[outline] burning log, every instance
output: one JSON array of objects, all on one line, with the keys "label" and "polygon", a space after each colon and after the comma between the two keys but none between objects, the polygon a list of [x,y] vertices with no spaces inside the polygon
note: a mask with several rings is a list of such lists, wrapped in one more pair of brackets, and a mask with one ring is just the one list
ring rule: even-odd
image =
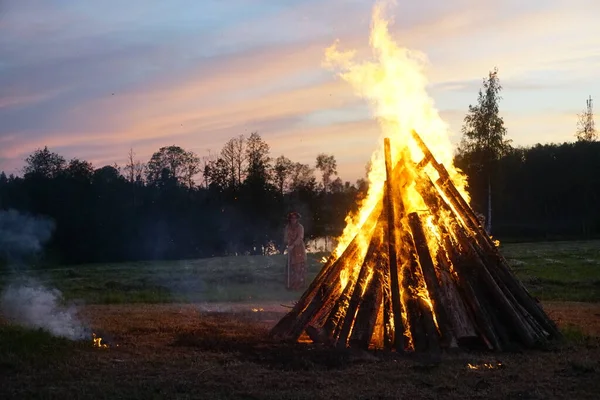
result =
[{"label": "burning log", "polygon": [[538,324],[544,327],[552,337],[560,338],[561,334],[556,325],[544,312],[540,306],[514,274],[504,258],[500,255],[496,246],[481,226],[477,217],[473,211],[462,197],[452,182],[448,172],[443,165],[437,162],[430,151],[417,133],[413,129],[412,134],[413,138],[425,155],[419,166],[423,167],[430,163],[439,173],[438,187],[442,188],[444,194],[450,201],[452,205],[465,223],[466,228],[470,230],[486,260],[486,264],[492,268],[495,266],[507,286],[508,291],[516,298],[527,313],[534,317]]},{"label": "burning log", "polygon": [[363,236],[370,234],[374,228],[376,223],[379,219],[383,206],[382,201],[374,207],[373,211],[369,217],[365,222],[360,232],[356,234],[354,238],[339,258],[331,257],[294,307],[270,332],[271,337],[282,337],[294,340],[297,340],[313,317],[320,309],[324,303],[332,297],[340,287],[340,275],[342,271],[346,266],[345,261],[356,258],[359,249],[361,240],[364,240]]},{"label": "burning log", "polygon": [[443,346],[448,348],[452,343],[455,348],[455,339],[448,321],[447,313],[443,306],[440,287],[433,262],[427,242],[421,221],[417,213],[411,213],[408,217],[411,230],[415,243],[423,276],[430,296],[432,301],[435,312],[437,324],[439,328]]},{"label": "burning log", "polygon": [[396,219],[393,201],[394,197],[393,189],[394,187],[392,166],[390,144],[389,138],[385,138],[384,143],[385,165],[387,179],[385,185],[385,192],[384,197],[386,210],[387,224],[388,255],[389,261],[389,279],[391,295],[391,301],[395,332],[393,339],[393,347],[398,351],[404,351],[404,336],[399,333],[404,331],[403,326],[404,324],[402,319],[403,309],[401,302],[399,285],[399,279],[396,242],[395,223]]},{"label": "burning log", "polygon": [[[380,308],[383,304],[383,294],[381,266],[374,266],[373,276],[366,290],[364,297],[357,314],[349,344],[350,346],[364,349],[368,349],[371,338],[373,335],[378,316],[380,315]],[[379,264],[385,262],[380,255],[375,263]]]},{"label": "burning log", "polygon": [[343,322],[339,331],[339,336],[334,338],[339,347],[346,347],[350,333],[354,325],[358,309],[362,302],[368,285],[372,278],[374,271],[374,261],[377,256],[376,252],[381,243],[378,238],[381,234],[381,229],[377,229],[374,238],[371,243],[367,257],[362,265],[357,279],[347,306]]},{"label": "burning log", "polygon": [[[355,347],[366,349],[371,345],[401,352],[407,351],[439,353],[442,349],[483,345],[490,350],[501,351],[520,346],[528,348],[538,346],[561,335],[555,325],[514,274],[499,251],[453,183],[447,170],[437,161],[417,133],[413,131],[413,139],[424,155],[423,159],[415,164],[401,158],[393,168],[389,140],[384,141],[386,182],[380,197],[373,210],[339,258],[331,257],[295,307],[271,330],[273,335],[296,340],[305,330],[315,342],[328,342],[339,347]],[[434,183],[427,170],[432,165],[438,176]]]}]

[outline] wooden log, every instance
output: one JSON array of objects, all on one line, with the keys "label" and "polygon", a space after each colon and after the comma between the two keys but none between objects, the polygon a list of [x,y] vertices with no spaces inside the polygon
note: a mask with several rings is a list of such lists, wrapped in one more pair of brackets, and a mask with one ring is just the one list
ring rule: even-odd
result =
[{"label": "wooden log", "polygon": [[[537,311],[538,317],[543,321],[550,321],[549,325],[553,324],[542,310],[538,309],[537,305],[532,305],[530,299],[528,299],[528,293],[520,283],[517,278],[503,274],[503,269],[497,267],[503,258],[497,251],[497,249],[488,247],[487,251],[478,245],[482,244],[486,247],[484,240],[469,239],[466,235],[462,234],[463,239],[470,242],[464,246],[470,249],[471,252],[476,254],[477,263],[486,281],[490,284],[496,299],[507,313],[510,319],[511,323],[516,324],[517,331],[525,345],[530,347],[541,340],[540,333],[531,323],[530,314],[527,308]],[[502,294],[497,293],[496,287],[501,290]],[[505,307],[508,302],[508,308]]]},{"label": "wooden log", "polygon": [[417,295],[413,292],[417,286],[417,281],[414,275],[414,269],[416,269],[416,263],[409,263],[409,265],[402,269],[403,275],[403,292],[404,302],[406,309],[406,313],[414,351],[417,352],[425,352],[428,347],[427,335],[422,324],[421,311]]},{"label": "wooden log", "polygon": [[502,351],[502,346],[493,326],[487,310],[482,305],[478,299],[478,296],[474,288],[474,278],[465,267],[465,257],[455,253],[451,260],[453,267],[457,273],[455,281],[464,300],[470,311],[472,321],[474,321],[474,326],[485,345],[491,350]]},{"label": "wooden log", "polygon": [[391,150],[390,142],[389,138],[384,138],[384,150],[386,173],[385,196],[387,224],[387,229],[390,288],[391,292],[395,334],[394,335],[394,348],[399,352],[404,351],[405,346],[404,341],[404,323],[402,317],[403,308],[400,296],[399,270],[399,266],[397,258],[396,235],[394,200],[402,200],[400,199],[395,199],[393,190],[394,186],[394,173],[392,169]]},{"label": "wooden log", "polygon": [[425,287],[425,282],[420,279],[418,258],[413,239],[408,233],[408,229],[404,229],[405,233],[402,238],[402,243],[404,243],[403,254],[407,261],[407,265],[403,269],[403,294],[405,297],[405,302],[414,351],[419,353],[423,352],[438,353],[440,350],[439,343],[440,337],[436,328],[432,313],[427,303],[421,298],[417,292],[417,287]]},{"label": "wooden log", "polygon": [[443,238],[442,242],[438,243],[439,247],[436,257],[439,268],[438,271],[440,286],[440,291],[447,313],[450,322],[453,328],[454,337],[459,341],[473,341],[477,336],[472,322],[465,305],[459,293],[452,275],[451,262],[444,246],[452,246],[448,239],[449,235],[446,231],[444,226],[440,226]]},{"label": "wooden log", "polygon": [[342,326],[339,332],[339,336],[334,338],[338,347],[347,347],[348,343],[348,339],[356,319],[357,311],[363,300],[363,296],[374,272],[374,264],[377,254],[377,250],[381,244],[380,232],[381,228],[379,224],[372,238],[364,261],[362,265],[354,286],[353,291],[345,311]]},{"label": "wooden log", "polygon": [[454,335],[459,342],[472,340],[477,337],[473,324],[467,312],[466,307],[458,292],[452,277],[448,271],[440,271],[441,283],[440,288],[442,296],[449,315],[449,320],[452,325]]},{"label": "wooden log", "polygon": [[[463,230],[457,229],[454,235],[461,241],[461,245],[468,251],[475,264],[474,268],[480,273],[487,284],[499,305],[507,315],[512,324],[516,324],[516,328],[523,342],[528,346],[530,346],[537,341],[537,335],[529,326],[519,309],[515,307],[516,302],[510,289],[506,287],[503,281],[499,279],[498,274],[492,274],[493,268],[489,268],[490,264],[494,262],[490,257],[486,257],[486,253],[478,246],[482,241],[477,242],[474,238],[469,238]],[[439,213],[442,208],[451,215],[455,212],[445,204],[439,196],[431,196],[431,192],[436,189],[432,182],[428,179],[421,179],[421,184],[430,192],[423,197],[434,213]],[[450,200],[453,200],[453,194],[448,194]],[[498,329],[503,329],[498,325],[496,334],[499,334]],[[477,227],[470,226],[470,230],[477,229]],[[483,260],[479,257],[483,256]]]},{"label": "wooden log", "polygon": [[384,322],[383,315],[384,317],[383,298],[383,290],[380,291],[381,296],[379,308],[377,315],[373,332],[371,336],[370,343],[368,344],[369,348],[382,349],[389,349],[392,347],[386,347],[385,338],[385,333]]},{"label": "wooden log", "polygon": [[[526,320],[522,316],[515,306],[516,303],[512,303],[490,273],[487,267],[478,256],[469,239],[463,232],[458,231],[457,236],[461,242],[461,246],[466,250],[468,259],[471,264],[471,272],[480,278],[480,285],[485,285],[487,295],[490,295],[495,304],[518,334],[522,342],[528,347],[532,347],[537,340],[535,332],[530,327]],[[502,328],[501,324],[495,324],[497,334]]]},{"label": "wooden log", "polygon": [[490,296],[485,284],[481,279],[476,279],[477,284],[474,285],[474,289],[477,294],[478,299],[483,309],[485,309],[497,336],[502,346],[503,350],[507,350],[512,348],[514,343],[511,339],[511,336],[507,328],[510,324],[505,314],[502,309],[498,307]]},{"label": "wooden log", "polygon": [[486,293],[490,294],[496,306],[502,311],[516,331],[525,345],[532,348],[537,339],[535,333],[530,327],[526,320],[522,316],[513,303],[506,296],[504,291],[499,287],[498,282],[495,281],[485,265],[481,261],[477,256],[473,255],[474,261],[474,266],[482,279],[481,282],[486,284]]},{"label": "wooden log", "polygon": [[349,276],[348,281],[342,293],[335,302],[335,304],[323,326],[323,328],[332,341],[337,340],[344,318],[356,281],[352,276]]},{"label": "wooden log", "polygon": [[393,316],[392,299],[390,285],[389,264],[389,260],[385,257],[382,267],[382,274],[381,278],[382,282],[383,302],[383,311],[382,309],[383,317],[383,340],[384,348],[388,349],[392,349],[394,344],[394,338],[395,330],[393,324]]},{"label": "wooden log", "polygon": [[[489,349],[501,350],[502,346],[494,329],[488,313],[477,299],[477,295],[473,288],[473,283],[468,270],[464,269],[464,258],[457,254],[453,246],[446,237],[444,248],[448,254],[452,254],[451,262],[458,275],[456,282],[465,301],[469,308],[475,323],[475,328],[479,331],[479,335]],[[437,189],[429,177],[421,173],[416,178],[416,183],[422,198],[433,214],[440,215],[443,211],[451,216],[454,215],[453,210],[442,200],[441,196],[436,195]],[[460,233],[463,225],[457,225],[451,233],[456,236],[459,231]]]},{"label": "wooden log", "polygon": [[270,335],[274,337],[282,337],[297,340],[314,316],[321,308],[323,304],[328,302],[340,288],[339,276],[347,261],[356,257],[359,249],[360,249],[359,242],[363,241],[371,235],[374,228],[381,215],[383,207],[383,201],[379,201],[352,241],[339,258],[326,269],[322,269],[321,279],[315,279],[301,298],[291,311],[278,322],[271,330]]},{"label": "wooden log", "polygon": [[436,327],[434,323],[433,314],[429,305],[423,298],[419,297],[418,300],[421,316],[421,322],[423,326],[427,339],[427,352],[435,354],[441,352],[440,340],[440,336]]},{"label": "wooden log", "polygon": [[436,169],[440,175],[438,186],[443,189],[444,194],[450,201],[469,229],[471,229],[475,236],[478,244],[488,253],[493,254],[496,259],[498,268],[502,271],[505,276],[505,283],[527,312],[533,316],[537,322],[550,332],[553,337],[560,337],[561,335],[555,323],[550,319],[524,286],[514,274],[504,258],[500,255],[499,251],[481,225],[477,217],[471,208],[457,190],[450,177],[448,172],[442,164],[437,163],[434,157],[420,137],[415,131],[412,131],[413,137],[425,155],[424,159],[418,165],[422,167],[430,162]]},{"label": "wooden log", "polygon": [[442,343],[443,347],[449,347],[454,340],[454,336],[450,325],[448,321],[448,317],[442,301],[440,287],[436,273],[434,264],[432,259],[423,227],[418,214],[414,212],[408,215],[408,221],[412,234],[418,256],[422,274],[433,306],[438,327],[440,331]]},{"label": "wooden log", "polygon": [[374,265],[373,277],[370,281],[362,302],[359,307],[349,343],[350,347],[355,347],[367,350],[373,335],[378,316],[380,315],[380,309],[382,305],[383,294],[382,287],[382,260],[379,256]]}]

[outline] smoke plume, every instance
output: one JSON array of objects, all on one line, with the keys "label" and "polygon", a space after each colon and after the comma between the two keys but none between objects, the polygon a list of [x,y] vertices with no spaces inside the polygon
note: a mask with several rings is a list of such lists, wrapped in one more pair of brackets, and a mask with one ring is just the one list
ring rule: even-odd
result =
[{"label": "smoke plume", "polygon": [[20,213],[15,210],[0,210],[0,257],[4,258],[10,263],[20,263],[25,258],[37,254],[43,249],[43,245],[51,238],[55,226],[53,221],[45,217],[38,217]]},{"label": "smoke plume", "polygon": [[90,333],[77,317],[77,309],[73,306],[68,307],[64,306],[61,292],[56,289],[46,287],[33,280],[24,277],[24,260],[41,252],[45,243],[51,238],[55,226],[53,221],[45,217],[39,217],[20,213],[14,210],[0,211],[0,257],[6,260],[13,275],[10,283],[5,286],[0,297],[0,310],[5,318],[13,323],[30,328],[41,328],[56,336],[76,340],[90,337]]},{"label": "smoke plume", "polygon": [[1,307],[3,315],[11,322],[29,328],[41,328],[56,336],[76,340],[90,337],[90,332],[77,318],[77,310],[74,306],[66,307],[62,306],[62,293],[56,289],[49,289],[33,281],[13,283],[4,289],[1,299]]}]

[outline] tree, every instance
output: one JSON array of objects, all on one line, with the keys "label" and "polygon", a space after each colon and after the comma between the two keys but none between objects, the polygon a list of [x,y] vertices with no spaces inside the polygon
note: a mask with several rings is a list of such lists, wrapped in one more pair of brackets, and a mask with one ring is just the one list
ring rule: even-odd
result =
[{"label": "tree", "polygon": [[66,165],[66,162],[64,158],[58,154],[50,151],[46,145],[43,149],[39,149],[35,151],[25,159],[26,166],[23,169],[25,176],[29,176],[34,175],[46,178],[52,178],[56,177],[61,173],[62,173]]},{"label": "tree", "polygon": [[289,183],[289,179],[291,176],[293,169],[293,162],[286,157],[282,155],[276,159],[274,169],[274,178],[275,184],[279,190],[280,194],[284,195],[283,194],[286,187]]},{"label": "tree", "polygon": [[65,170],[65,175],[70,178],[74,179],[81,182],[86,182],[91,183],[94,172],[94,169],[91,163],[87,161],[75,158],[70,160],[69,164]]},{"label": "tree", "polygon": [[143,177],[145,165],[138,160],[135,159],[135,154],[132,148],[130,148],[127,159],[127,162],[124,168],[126,179],[131,183],[143,181]]},{"label": "tree", "polygon": [[459,149],[459,153],[470,155],[470,161],[475,169],[484,176],[487,184],[487,207],[486,230],[491,234],[492,222],[492,177],[496,161],[510,150],[510,140],[505,139],[506,133],[503,119],[499,114],[499,102],[502,98],[499,94],[502,89],[498,75],[498,69],[489,72],[488,77],[483,79],[483,90],[479,89],[478,102],[475,106],[469,105],[469,110],[464,119],[464,124],[462,128],[463,137]]},{"label": "tree", "polygon": [[253,132],[247,140],[246,147],[247,171],[246,182],[259,182],[266,185],[270,178],[270,160],[269,153],[270,149],[269,146],[261,137],[257,132]]},{"label": "tree", "polygon": [[245,150],[245,144],[246,140],[242,134],[240,136],[232,138],[226,143],[221,151],[221,159],[226,163],[229,174],[230,185],[232,188],[239,187],[242,183],[247,157]]},{"label": "tree", "polygon": [[159,180],[164,182],[167,178],[166,174],[175,179],[178,183],[191,188],[194,186],[194,178],[200,171],[200,159],[194,152],[187,151],[180,147],[174,146],[163,147],[153,154],[147,166],[147,176],[149,184],[156,184]]},{"label": "tree", "polygon": [[582,114],[578,114],[578,118],[576,136],[578,141],[587,141],[589,142],[597,140],[597,133],[595,127],[594,117],[593,112],[593,101],[591,95],[587,101],[586,99],[586,109]]},{"label": "tree", "polygon": [[337,175],[337,164],[334,155],[327,155],[323,153],[319,153],[317,157],[316,162],[316,168],[322,172],[322,178],[324,191],[327,192],[331,183],[331,175]]},{"label": "tree", "polygon": [[290,189],[294,191],[299,191],[303,190],[308,191],[313,191],[316,185],[316,179],[314,175],[314,169],[310,167],[310,165],[297,162],[293,164],[291,168],[290,185]]},{"label": "tree", "polygon": [[203,176],[204,183],[204,187],[207,188],[209,187],[209,177],[205,173],[211,169],[207,169],[207,166],[208,167],[217,160],[217,156],[208,149],[207,151],[207,155],[200,158],[200,165]]},{"label": "tree", "polygon": [[349,189],[350,187],[350,183],[346,182],[347,185],[344,185],[344,183],[340,177],[337,177],[335,180],[330,183],[330,191],[333,193],[343,193],[345,189]]},{"label": "tree", "polygon": [[118,169],[111,165],[107,165],[97,169],[93,173],[93,180],[95,184],[102,185],[109,185],[119,181],[119,179],[124,179],[120,175]]},{"label": "tree", "polygon": [[229,173],[230,171],[228,164],[221,158],[214,160],[209,160],[205,166],[203,173],[206,183],[207,187],[218,191],[222,191],[229,187],[230,181],[229,179],[230,177]]}]

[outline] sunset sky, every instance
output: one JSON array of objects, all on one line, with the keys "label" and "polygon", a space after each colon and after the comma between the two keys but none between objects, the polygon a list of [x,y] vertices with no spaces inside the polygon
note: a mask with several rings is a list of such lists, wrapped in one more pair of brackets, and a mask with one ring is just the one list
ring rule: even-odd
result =
[{"label": "sunset sky", "polygon": [[[366,59],[373,1],[343,0],[125,0],[82,1],[72,0],[5,0],[0,3],[0,170],[17,174],[27,154],[44,145],[68,158],[77,157],[89,160],[97,167],[115,162],[123,164],[131,146],[143,162],[161,146],[176,144],[203,156],[210,150],[217,152],[230,137],[258,131],[270,145],[273,158],[283,154],[294,160],[313,164],[318,152],[334,153],[342,179],[353,181],[364,175],[364,166],[378,142],[379,132],[364,101],[354,95],[351,86],[321,66],[326,48],[339,38],[339,49],[357,49]],[[422,0],[397,2],[394,12],[393,36],[399,45],[424,52],[429,58],[429,90],[443,118],[449,123],[452,141],[456,144],[468,105],[475,103],[482,78],[496,65],[504,88],[501,109],[510,138],[518,145],[573,140],[577,118],[589,95],[600,99],[600,8],[599,0]]]}]

